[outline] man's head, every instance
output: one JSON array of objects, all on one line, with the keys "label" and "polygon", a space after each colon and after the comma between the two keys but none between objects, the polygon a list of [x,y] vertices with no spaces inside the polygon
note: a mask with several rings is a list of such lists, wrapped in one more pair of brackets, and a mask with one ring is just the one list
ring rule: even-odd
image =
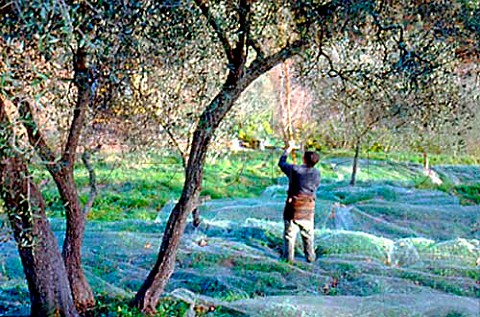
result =
[{"label": "man's head", "polygon": [[309,167],[313,167],[317,164],[319,160],[319,156],[318,153],[311,151],[306,151],[304,154],[303,158],[304,164],[308,166]]}]

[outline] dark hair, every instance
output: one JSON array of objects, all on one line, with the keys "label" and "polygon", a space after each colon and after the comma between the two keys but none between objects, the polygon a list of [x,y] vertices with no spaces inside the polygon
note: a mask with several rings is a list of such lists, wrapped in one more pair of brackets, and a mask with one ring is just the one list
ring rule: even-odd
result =
[{"label": "dark hair", "polygon": [[304,154],[304,158],[305,164],[309,167],[313,167],[318,163],[319,159],[319,154],[315,152],[311,151],[306,151]]}]

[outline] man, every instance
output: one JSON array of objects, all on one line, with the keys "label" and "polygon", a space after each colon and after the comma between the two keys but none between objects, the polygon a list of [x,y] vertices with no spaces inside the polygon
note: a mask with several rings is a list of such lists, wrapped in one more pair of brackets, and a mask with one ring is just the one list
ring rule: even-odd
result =
[{"label": "man", "polygon": [[315,261],[314,241],[314,218],[316,191],[320,181],[320,172],[314,167],[319,160],[319,156],[316,152],[306,151],[303,157],[303,165],[294,165],[286,163],[287,157],[295,147],[290,143],[280,159],[278,165],[287,176],[289,180],[288,197],[286,202],[283,216],[285,225],[284,234],[284,252],[283,257],[289,262],[294,262],[294,252],[296,236],[299,230],[303,241],[304,252],[307,262],[311,262]]}]

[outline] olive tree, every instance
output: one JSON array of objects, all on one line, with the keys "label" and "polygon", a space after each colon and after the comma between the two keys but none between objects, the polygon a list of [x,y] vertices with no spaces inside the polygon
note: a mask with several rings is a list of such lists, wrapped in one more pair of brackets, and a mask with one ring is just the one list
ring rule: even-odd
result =
[{"label": "olive tree", "polygon": [[[230,111],[241,94],[253,81],[283,61],[297,55],[307,57],[323,51],[325,47],[344,37],[344,34],[356,34],[356,38],[361,38],[357,25],[369,24],[374,29],[390,35],[396,32],[387,28],[389,21],[383,14],[390,15],[395,10],[385,10],[384,4],[371,1],[333,1],[320,3],[316,1],[298,1],[294,3],[279,1],[253,1],[241,0],[234,2],[195,0],[195,8],[190,1],[181,4],[192,8],[192,14],[197,14],[194,20],[201,24],[203,29],[208,29],[211,45],[219,48],[223,57],[221,61],[225,74],[222,85],[203,109],[197,120],[190,147],[183,190],[180,198],[173,210],[167,223],[157,260],[135,298],[134,305],[146,313],[154,313],[156,305],[174,269],[176,255],[188,216],[196,206],[201,189],[203,170],[207,150],[215,132],[226,115]],[[279,21],[288,21],[287,40],[279,41]],[[399,25],[396,30],[404,28]]]},{"label": "olive tree", "polygon": [[[97,191],[92,181],[91,196],[85,205],[81,204],[74,176],[74,169],[80,148],[86,149],[84,130],[92,118],[92,114],[108,103],[111,87],[121,87],[136,59],[144,22],[148,20],[149,9],[156,4],[149,1],[125,3],[121,1],[95,2],[45,0],[25,1],[12,1],[1,7],[0,28],[2,32],[1,81],[2,108],[3,144],[2,158],[13,163],[3,165],[2,193],[15,235],[28,231],[32,241],[28,246],[18,245],[31,291],[32,310],[44,315],[60,313],[66,315],[75,314],[60,291],[68,290],[62,283],[64,277],[68,277],[70,293],[78,310],[83,313],[95,305],[93,293],[85,277],[81,263],[81,249],[87,214]],[[41,193],[35,186],[28,171],[35,162],[48,171],[56,186],[65,210],[66,230],[62,253],[66,275],[61,278],[62,268],[58,263],[50,230],[44,214],[44,205]],[[38,250],[48,245],[53,248],[45,255],[52,255],[51,261],[36,260]],[[27,188],[31,188],[35,196],[30,205],[26,205],[22,198]],[[32,272],[46,272],[53,269],[52,274],[43,274],[44,279],[31,279]],[[25,213],[26,220],[20,226],[15,222],[19,213]],[[25,173],[17,182],[12,182],[13,173]],[[5,104],[10,104],[12,109],[9,113],[5,112]],[[25,260],[26,256],[34,253],[34,260]],[[16,144],[20,144],[21,154],[16,152]],[[50,278],[51,288],[45,286]],[[30,248],[26,254],[22,248]],[[92,170],[87,167],[93,180]]]}]

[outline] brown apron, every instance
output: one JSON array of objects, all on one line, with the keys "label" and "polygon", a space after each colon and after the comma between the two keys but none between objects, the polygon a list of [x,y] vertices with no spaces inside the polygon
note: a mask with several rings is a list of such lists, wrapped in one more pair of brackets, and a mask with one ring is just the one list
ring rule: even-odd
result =
[{"label": "brown apron", "polygon": [[294,196],[288,197],[285,205],[284,214],[284,220],[314,220],[315,202],[315,197],[312,196],[299,194]]}]

